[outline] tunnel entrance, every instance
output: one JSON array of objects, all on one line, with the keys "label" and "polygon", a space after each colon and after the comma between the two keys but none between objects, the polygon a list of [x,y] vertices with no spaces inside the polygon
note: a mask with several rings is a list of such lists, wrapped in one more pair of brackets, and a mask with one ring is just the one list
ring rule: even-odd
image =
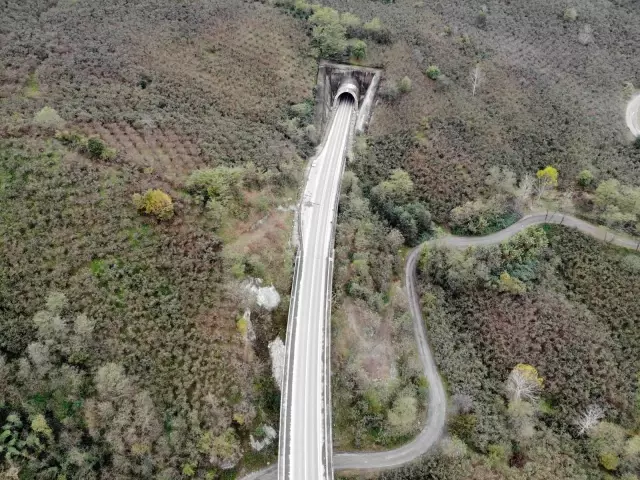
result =
[{"label": "tunnel entrance", "polygon": [[342,92],[334,102],[334,104],[338,104],[342,101],[344,100],[351,99],[357,106],[357,100],[356,96],[351,93],[347,92],[343,93]]},{"label": "tunnel entrance", "polygon": [[357,81],[351,76],[345,76],[342,80],[339,86],[333,102],[334,106],[338,104],[339,100],[349,96],[353,98],[355,105],[356,109],[358,109],[359,103],[359,86]]},{"label": "tunnel entrance", "polygon": [[349,95],[353,98],[355,108],[358,112],[356,120],[356,132],[362,132],[368,122],[378,84],[381,76],[381,70],[373,68],[361,67],[332,63],[323,60],[319,66],[316,88],[316,103],[314,123],[318,131],[324,131],[331,114],[331,109]]}]

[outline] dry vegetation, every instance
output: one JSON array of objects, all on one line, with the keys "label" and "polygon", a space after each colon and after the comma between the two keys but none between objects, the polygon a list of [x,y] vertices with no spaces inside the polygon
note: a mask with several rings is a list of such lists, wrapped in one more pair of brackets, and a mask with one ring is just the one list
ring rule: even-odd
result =
[{"label": "dry vegetation", "polygon": [[[602,180],[613,177],[631,185],[640,184],[640,150],[633,146],[624,122],[624,107],[630,90],[627,83],[640,85],[637,68],[640,39],[640,14],[631,2],[583,1],[576,5],[578,21],[568,22],[563,17],[565,5],[551,5],[546,2],[487,2],[486,25],[478,26],[481,4],[464,1],[431,2],[354,0],[342,2],[328,0],[325,4],[355,13],[365,21],[377,16],[391,33],[391,45],[370,44],[366,62],[385,68],[387,83],[396,84],[407,75],[411,81],[411,92],[377,104],[370,131],[373,145],[369,160],[354,169],[364,184],[375,184],[393,168],[403,168],[411,174],[420,195],[437,221],[448,222],[451,209],[485,194],[484,177],[491,166],[507,166],[519,176],[553,164],[561,173],[560,189],[570,188],[581,169],[590,168]],[[426,75],[428,66],[437,65],[442,72],[435,82]],[[591,41],[585,45],[579,37],[586,24],[591,27]],[[480,81],[473,93],[473,75],[477,65],[480,70]],[[390,158],[390,150],[401,150]]]},{"label": "dry vegetation", "polygon": [[[406,297],[401,285],[402,269],[400,250],[405,240],[399,229],[389,228],[371,208],[367,199],[363,197],[358,178],[352,172],[346,171],[342,186],[336,238],[336,268],[334,278],[334,311],[332,315],[333,356],[332,373],[332,386],[334,447],[339,450],[374,449],[399,444],[411,438],[419,429],[426,410],[427,384],[417,352],[411,317],[407,311]],[[387,185],[387,194],[394,190]]]},{"label": "dry vegetation", "polygon": [[[402,273],[398,250],[431,234],[431,218],[447,224],[452,208],[496,194],[485,181],[491,166],[508,167],[518,179],[553,164],[560,172],[560,189],[574,188],[579,172],[589,168],[597,182],[580,186],[577,202],[592,218],[637,232],[638,208],[627,201],[640,183],[640,150],[627,137],[622,114],[625,100],[639,82],[640,13],[631,1],[584,0],[575,5],[498,1],[482,5],[462,0],[442,2],[326,0],[340,15],[299,2],[196,1],[12,0],[0,6],[0,205],[0,450],[7,476],[21,470],[21,478],[220,478],[264,463],[275,455],[275,446],[257,454],[249,449],[249,436],[263,437],[264,426],[278,423],[279,395],[270,374],[267,342],[285,330],[287,296],[275,312],[253,311],[254,355],[247,355],[247,342],[235,323],[246,304],[238,282],[246,276],[261,276],[287,293],[291,263],[287,240],[292,215],[276,207],[290,205],[301,177],[301,157],[309,153],[318,133],[309,128],[313,82],[318,54],[385,68],[386,75],[368,139],[359,144],[352,175],[346,175],[336,240],[335,319],[334,395],[337,444],[347,449],[397,443],[411,436],[427,388],[415,360],[413,340],[397,285]],[[392,474],[402,478],[519,478],[534,465],[525,478],[598,478],[598,468],[632,474],[638,467],[627,437],[637,427],[636,392],[638,261],[555,227],[548,234],[551,246],[528,264],[457,285],[465,294],[438,283],[429,306],[430,333],[452,392],[460,395],[452,430],[458,436],[422,467]],[[533,363],[546,380],[542,411],[519,405],[518,430],[504,404],[504,381],[518,362]],[[601,402],[611,423],[579,440],[569,422],[593,401]],[[599,193],[597,185],[611,177],[625,184]],[[533,425],[535,442],[515,436]],[[192,180],[204,171],[207,182]]]},{"label": "dry vegetation", "polygon": [[[0,456],[4,475],[20,472],[20,478],[159,478],[228,478],[240,470],[257,467],[275,458],[277,442],[258,453],[249,447],[251,435],[258,440],[265,436],[265,426],[278,426],[279,393],[271,376],[268,342],[285,331],[291,268],[291,210],[301,178],[302,160],[312,144],[304,133],[309,117],[304,107],[311,97],[316,65],[302,22],[267,5],[237,1],[177,2],[160,0],[137,2],[76,1],[6,2],[0,9],[0,322]],[[272,313],[250,304],[239,283],[250,275],[274,284],[284,298]],[[248,345],[236,322],[246,307],[252,307],[251,322],[255,340]],[[91,334],[81,343],[75,325],[78,314],[88,318]],[[64,294],[65,306],[50,312],[45,305],[50,292]],[[43,330],[42,318],[53,323]]]},{"label": "dry vegetation", "polygon": [[[436,455],[418,465],[382,476],[386,479],[413,479],[418,478],[457,479],[637,478],[640,462],[637,432],[640,417],[638,376],[640,358],[638,333],[639,255],[610,247],[563,227],[556,226],[530,230],[500,247],[488,247],[460,252],[432,248],[423,255],[420,271],[425,319],[437,362],[450,392],[449,440],[443,443]],[[507,272],[522,288],[506,288],[502,272]],[[525,383],[530,371],[536,380],[531,390]],[[515,375],[523,381],[514,389]]]}]

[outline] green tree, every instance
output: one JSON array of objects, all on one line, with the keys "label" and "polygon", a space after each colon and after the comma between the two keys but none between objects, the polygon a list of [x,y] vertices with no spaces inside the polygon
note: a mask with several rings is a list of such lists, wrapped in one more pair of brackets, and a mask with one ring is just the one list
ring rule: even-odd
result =
[{"label": "green tree", "polygon": [[100,139],[96,137],[90,137],[87,141],[87,150],[91,157],[96,158],[101,158],[104,153],[106,149],[105,143]]},{"label": "green tree", "polygon": [[48,106],[44,106],[34,117],[34,123],[37,125],[49,128],[60,128],[64,127],[65,122],[58,114],[54,109]]},{"label": "green tree", "polygon": [[317,26],[326,25],[332,25],[340,23],[341,18],[339,13],[335,10],[329,7],[320,6],[315,8],[313,13],[309,19],[312,24]]},{"label": "green tree", "polygon": [[394,402],[393,406],[388,412],[387,419],[392,431],[396,435],[405,435],[411,432],[415,427],[417,411],[417,399],[412,396],[401,396]]},{"label": "green tree", "polygon": [[351,55],[355,58],[359,60],[365,59],[366,55],[366,44],[364,41],[360,40],[355,40],[351,46]]},{"label": "green tree", "polygon": [[340,15],[340,23],[348,29],[353,29],[357,27],[362,23],[359,17],[349,12],[345,12]]},{"label": "green tree", "polygon": [[239,201],[241,197],[241,184],[244,170],[236,167],[218,167],[211,169],[203,169],[192,172],[186,182],[186,190],[193,195],[197,195],[202,197],[205,203],[214,200],[225,206],[230,206],[231,203]]},{"label": "green tree", "polygon": [[426,70],[426,74],[429,79],[435,80],[439,77],[441,72],[438,66],[434,65],[430,65]]},{"label": "green tree", "polygon": [[620,456],[624,454],[625,450],[627,435],[625,429],[620,426],[610,422],[602,421],[587,432],[590,438],[588,446],[592,453],[595,453],[601,464],[606,470],[616,470],[620,463]]},{"label": "green tree", "polygon": [[214,438],[212,444],[212,454],[216,459],[217,463],[221,468],[226,469],[233,467],[239,460],[241,456],[240,443],[239,439],[231,427],[220,435]]},{"label": "green tree", "polygon": [[593,174],[587,169],[586,169],[584,170],[583,170],[578,174],[577,181],[578,184],[583,187],[588,187],[592,185],[595,179]]},{"label": "green tree", "polygon": [[594,201],[600,208],[605,208],[611,205],[618,205],[621,193],[620,190],[620,182],[615,179],[609,179],[600,183],[596,189]]},{"label": "green tree", "polygon": [[328,58],[335,58],[343,54],[347,44],[346,37],[346,28],[342,25],[338,23],[332,23],[315,26],[312,33],[313,41],[314,45],[318,48],[321,57]]},{"label": "green tree", "polygon": [[609,471],[613,471],[617,469],[619,465],[620,461],[619,456],[614,452],[610,451],[606,451],[601,453],[599,457],[600,463],[605,469]]},{"label": "green tree", "polygon": [[397,203],[403,203],[407,202],[414,189],[414,185],[408,173],[401,169],[394,169],[388,179],[381,182],[372,190],[372,196],[386,200],[390,200]]},{"label": "green tree", "polygon": [[501,292],[506,292],[514,294],[522,294],[526,292],[526,286],[521,280],[512,277],[509,273],[505,271],[500,274],[498,285]]},{"label": "green tree", "polygon": [[379,18],[378,17],[374,17],[371,21],[364,24],[363,27],[366,32],[370,34],[373,33],[377,33],[381,31],[382,29],[382,24]]},{"label": "green tree", "polygon": [[31,427],[32,431],[36,433],[46,437],[46,438],[51,439],[53,435],[53,431],[49,426],[45,418],[42,414],[36,414],[32,419],[31,423]]}]

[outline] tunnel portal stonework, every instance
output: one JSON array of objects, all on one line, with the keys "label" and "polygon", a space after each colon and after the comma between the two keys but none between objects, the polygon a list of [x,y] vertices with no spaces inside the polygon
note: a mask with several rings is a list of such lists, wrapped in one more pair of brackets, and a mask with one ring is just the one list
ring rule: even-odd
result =
[{"label": "tunnel portal stonework", "polygon": [[382,71],[378,69],[331,63],[326,61],[321,61],[319,67],[316,88],[316,103],[314,124],[319,132],[323,132],[330,117],[332,108],[341,94],[348,93],[354,97],[358,115],[356,121],[356,132],[361,133],[367,125],[370,115],[373,102]]}]

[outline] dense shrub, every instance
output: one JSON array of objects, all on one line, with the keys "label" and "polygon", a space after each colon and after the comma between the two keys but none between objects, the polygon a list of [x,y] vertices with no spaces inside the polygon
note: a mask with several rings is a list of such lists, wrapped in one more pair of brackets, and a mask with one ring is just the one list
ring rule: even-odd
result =
[{"label": "dense shrub", "polygon": [[413,245],[430,233],[432,229],[431,216],[424,204],[412,201],[414,186],[408,174],[400,168],[393,171],[388,179],[381,182],[371,190],[370,196],[372,204],[381,216],[388,221],[390,225],[400,231],[409,245]]},{"label": "dense shrub", "polygon": [[[131,194],[150,189],[148,174],[134,168],[120,168],[79,158],[57,143],[14,141],[0,142],[0,235],[4,240],[0,262],[0,326],[0,375],[10,386],[0,388],[0,427],[15,412],[22,426],[13,428],[17,444],[36,432],[41,447],[13,461],[28,478],[44,478],[52,472],[72,478],[172,478],[189,463],[199,478],[237,458],[236,436],[243,456],[249,449],[249,434],[261,425],[277,425],[279,414],[278,392],[271,379],[268,343],[286,323],[286,306],[274,313],[252,312],[260,340],[255,343],[256,361],[246,361],[244,341],[234,328],[239,304],[234,278],[223,257],[221,244],[197,205],[184,201],[178,222],[154,222],[131,207]],[[251,456],[256,467],[273,459],[275,448]],[[214,438],[223,454],[211,462]],[[154,178],[154,184],[168,192],[170,186]],[[212,439],[211,450],[204,449],[209,435]],[[65,293],[48,296],[48,290]],[[243,424],[233,421],[241,415]],[[232,427],[235,437],[226,433]]]},{"label": "dense shrub", "polygon": [[360,60],[364,59],[366,56],[366,43],[361,40],[357,40],[351,44],[350,49],[351,54],[355,59]]},{"label": "dense shrub", "polygon": [[87,137],[76,131],[57,131],[54,137],[62,143],[88,155],[93,159],[112,160],[116,158],[117,154],[116,150],[107,146],[103,140],[95,136]]},{"label": "dense shrub", "polygon": [[205,203],[211,200],[219,202],[224,205],[228,205],[232,202],[237,201],[241,198],[241,191],[240,191],[243,173],[243,169],[236,167],[232,168],[228,167],[217,167],[213,169],[205,169],[192,172],[186,182],[186,188],[192,195],[196,195],[202,198]]},{"label": "dense shrub", "polygon": [[[179,170],[172,181],[176,183],[188,171],[209,165],[254,163],[260,168],[275,169],[283,162],[292,162],[298,152],[298,146],[285,138],[278,126],[287,104],[300,102],[312,95],[317,65],[311,54],[310,39],[302,23],[270,5],[252,2],[214,0],[201,10],[177,4],[169,0],[149,0],[143,8],[129,4],[118,4],[118,9],[106,0],[99,0],[81,9],[69,3],[48,10],[43,28],[33,28],[43,11],[33,0],[9,5],[3,12],[2,19],[11,19],[6,33],[15,40],[0,43],[1,58],[12,59],[2,81],[3,99],[0,131],[20,133],[19,118],[33,119],[35,104],[24,100],[25,80],[32,78],[46,96],[47,104],[86,135],[98,134],[109,146],[118,149],[129,164],[152,167],[166,177]],[[48,35],[63,39],[55,49],[45,53]],[[92,17],[105,20],[94,28],[82,28],[86,24],[93,24]],[[90,49],[75,49],[79,44],[95,46]],[[114,29],[105,27],[112,22],[119,27]]]},{"label": "dense shrub", "polygon": [[157,189],[151,189],[142,194],[133,194],[133,202],[137,209],[148,215],[152,215],[161,220],[167,220],[173,217],[174,211],[173,202],[170,196],[161,190]]},{"label": "dense shrub", "polygon": [[334,59],[339,58],[344,52],[347,46],[346,35],[346,28],[337,22],[332,24],[314,26],[312,35],[314,44],[318,49],[321,57],[325,58]]},{"label": "dense shrub", "polygon": [[37,125],[49,128],[62,128],[65,123],[64,121],[52,107],[44,106],[34,117],[34,123]]},{"label": "dense shrub", "polygon": [[395,283],[403,271],[398,252],[404,242],[403,235],[397,229],[391,229],[371,210],[368,200],[364,197],[357,177],[348,171],[343,179],[336,237],[334,283],[334,303],[336,310],[332,320],[333,363],[332,370],[332,391],[334,430],[334,444],[339,448],[371,448],[376,445],[394,445],[411,437],[417,430],[424,412],[427,387],[417,358],[411,322]]},{"label": "dense shrub", "polygon": [[399,80],[397,85],[399,93],[407,93],[411,91],[412,85],[411,79],[409,77],[405,76],[400,81]]},{"label": "dense shrub", "polygon": [[426,70],[426,74],[430,79],[435,80],[439,77],[441,72],[440,71],[439,67],[435,65],[430,65]]},{"label": "dense shrub", "polygon": [[518,219],[519,215],[507,202],[504,197],[497,196],[488,200],[479,200],[468,202],[461,206],[454,208],[451,212],[450,224],[454,233],[478,235],[483,235],[501,230],[513,223]]},{"label": "dense shrub", "polygon": [[634,234],[640,233],[640,187],[631,187],[627,185],[623,185],[617,180],[612,179],[601,182],[595,190],[594,201],[597,209],[596,211],[600,220],[606,224]]}]

